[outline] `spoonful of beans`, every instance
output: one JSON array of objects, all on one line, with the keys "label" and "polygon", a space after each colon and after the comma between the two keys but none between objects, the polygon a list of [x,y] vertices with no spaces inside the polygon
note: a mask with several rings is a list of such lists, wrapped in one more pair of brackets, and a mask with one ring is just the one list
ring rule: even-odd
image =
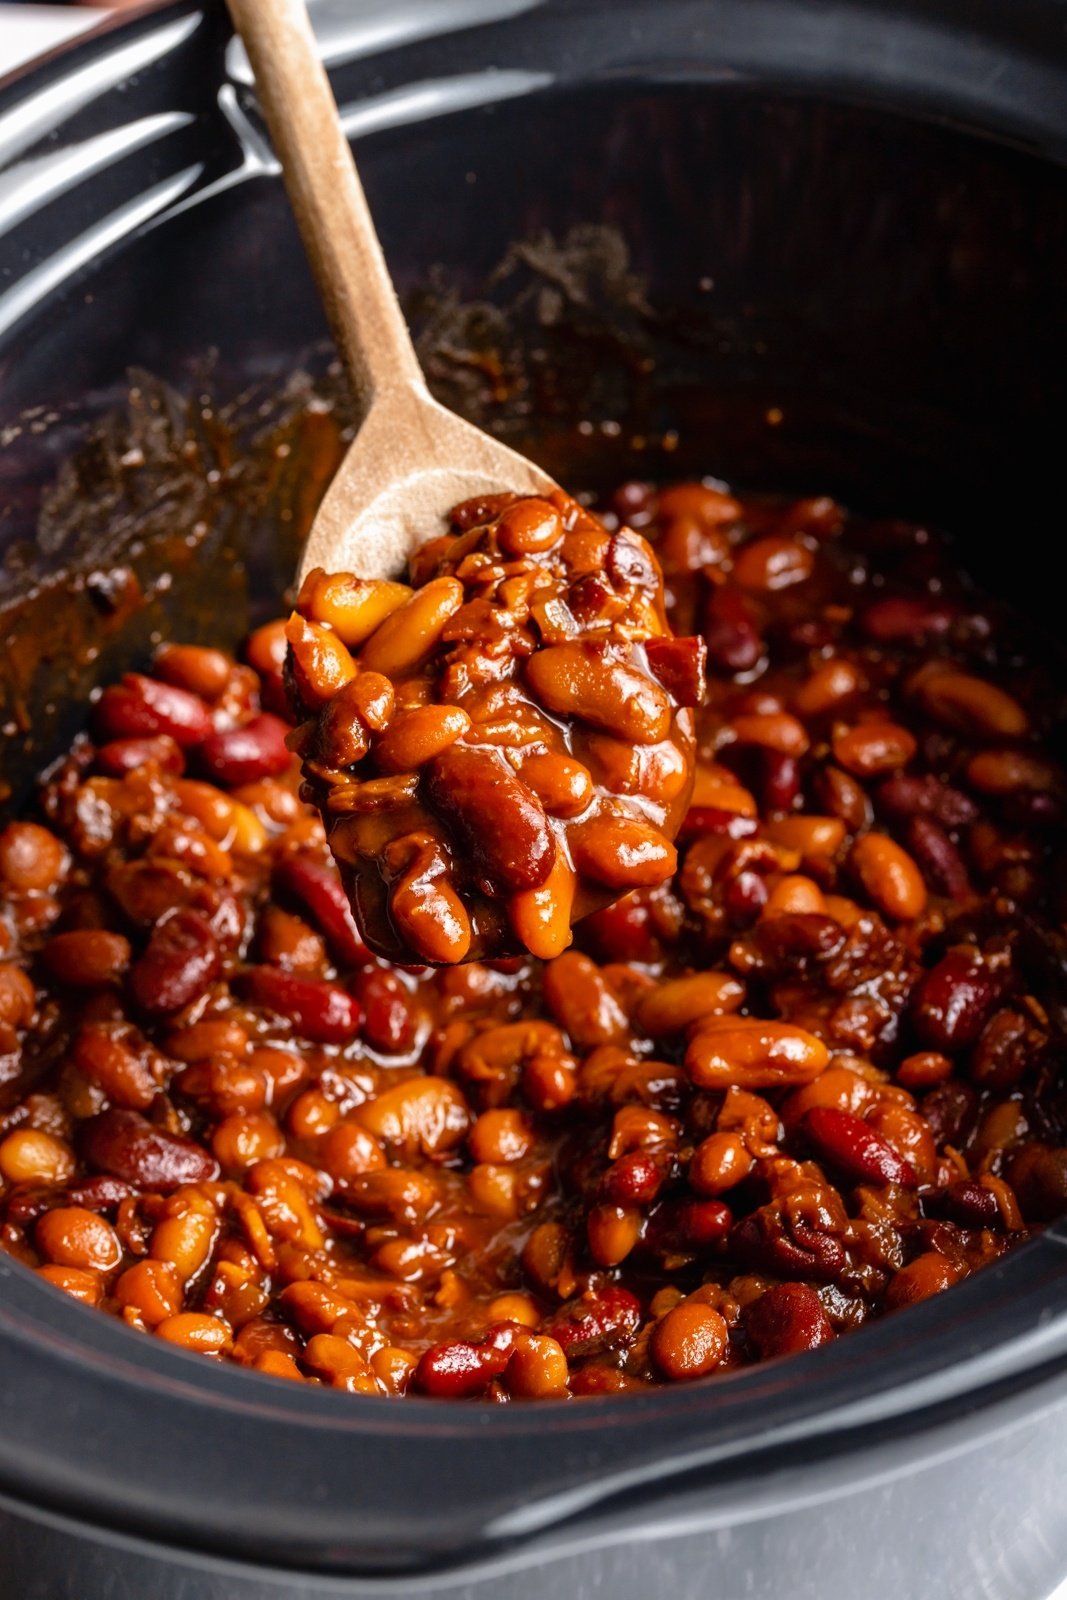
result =
[{"label": "spoonful of beans", "polygon": [[569,945],[573,922],[628,892],[669,878],[677,864],[673,841],[687,806],[693,777],[693,708],[704,696],[704,641],[673,638],[666,622],[661,571],[649,543],[629,528],[608,529],[534,464],[435,402],[425,386],[302,0],[227,0],[254,71],[258,94],[322,298],[362,416],[358,434],[318,510],[302,561],[297,606],[287,628],[289,690],[301,721],[292,739],[368,946],[393,960],[439,963],[491,958],[524,950],[549,960]]}]

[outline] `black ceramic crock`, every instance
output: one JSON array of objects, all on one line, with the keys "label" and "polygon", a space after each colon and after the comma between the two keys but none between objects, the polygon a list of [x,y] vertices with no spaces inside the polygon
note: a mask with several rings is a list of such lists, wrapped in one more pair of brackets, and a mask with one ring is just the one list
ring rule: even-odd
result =
[{"label": "black ceramic crock", "polygon": [[[557,470],[611,478],[639,435],[648,472],[711,470],[749,485],[838,492],[864,508],[930,517],[951,526],[963,565],[1015,597],[1043,629],[1061,627],[1059,482],[1067,336],[1067,3],[1051,0],[400,0],[333,0],[316,17],[390,262],[406,290],[433,282],[471,300],[515,241],[624,240],[622,314],[633,321],[631,343],[577,321],[572,364],[580,375],[597,349],[610,382],[556,384],[552,427],[518,410],[505,425]],[[717,1381],[615,1400],[505,1407],[378,1401],[290,1387],[178,1352],[89,1313],[0,1257],[0,1593],[4,1600],[326,1600],[326,1596],[583,1597],[996,1597],[1044,1600],[1067,1575],[1067,1520],[1059,1473],[1067,1394],[1067,1229],[1056,1228],[942,1297],[806,1356]],[[84,425],[125,399],[132,367],[188,392],[197,359],[213,348],[212,392],[277,385],[325,332],[243,69],[220,10],[183,1],[106,28],[0,87],[0,609],[56,579],[114,613],[107,570],[38,513]],[[88,681],[148,646],[116,623],[98,660],[64,661],[63,638],[46,638],[20,680],[10,624],[1,679],[22,698],[4,725],[4,777],[13,797],[82,722]],[[174,585],[156,585],[159,616],[181,623],[178,590],[200,594],[200,635],[231,642],[244,619],[209,543]],[[292,555],[264,523],[237,563],[242,605],[276,586]],[[564,370],[572,345],[550,326],[564,292],[541,279],[540,328]],[[107,561],[152,567],[153,552],[118,529]]]}]

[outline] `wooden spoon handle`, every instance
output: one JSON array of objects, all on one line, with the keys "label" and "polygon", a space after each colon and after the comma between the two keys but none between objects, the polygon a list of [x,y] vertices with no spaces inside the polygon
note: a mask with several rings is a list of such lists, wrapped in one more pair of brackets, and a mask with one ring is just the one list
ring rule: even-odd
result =
[{"label": "wooden spoon handle", "polygon": [[232,19],[250,59],[263,112],[283,170],[289,195],[338,346],[365,414],[374,396],[387,388],[422,382],[422,373],[404,320],[313,33],[304,0],[227,0]]}]

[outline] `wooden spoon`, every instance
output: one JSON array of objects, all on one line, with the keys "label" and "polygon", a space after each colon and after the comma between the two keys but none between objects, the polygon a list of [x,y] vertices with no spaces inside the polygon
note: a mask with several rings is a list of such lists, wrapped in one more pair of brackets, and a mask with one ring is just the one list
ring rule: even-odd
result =
[{"label": "wooden spoon", "polygon": [[300,578],[316,566],[370,578],[397,577],[414,547],[446,530],[448,511],[462,500],[489,493],[545,494],[557,486],[540,468],[437,403],[428,392],[393,286],[303,0],[228,0],[229,10],[252,65],[260,101],[322,299],[361,414],[361,427],[318,511],[302,558]]}]

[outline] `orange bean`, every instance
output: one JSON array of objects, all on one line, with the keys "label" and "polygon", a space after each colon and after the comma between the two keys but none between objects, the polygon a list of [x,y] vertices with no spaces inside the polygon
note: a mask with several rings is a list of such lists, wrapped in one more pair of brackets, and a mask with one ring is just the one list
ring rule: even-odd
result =
[{"label": "orange bean", "polygon": [[578,644],[539,649],[527,662],[527,680],[541,703],[559,715],[576,717],[619,738],[642,744],[654,744],[667,737],[671,721],[671,702],[665,690],[645,674],[623,660],[608,658]]},{"label": "orange bean", "polygon": [[408,585],[380,580],[364,580],[349,574],[329,574],[317,567],[305,577],[298,599],[298,608],[309,620],[329,626],[350,649],[359,648],[390,615],[411,598],[413,592]]},{"label": "orange bean", "polygon": [[470,716],[458,706],[426,705],[397,714],[374,745],[375,758],[382,772],[399,773],[416,769],[432,760],[462,736],[471,726]]},{"label": "orange bean", "polygon": [[197,1353],[210,1356],[219,1356],[232,1346],[232,1329],[223,1319],[200,1313],[182,1312],[164,1319],[155,1328],[156,1335],[165,1341]]},{"label": "orange bean", "polygon": [[463,585],[454,577],[440,577],[429,582],[383,621],[362,647],[360,654],[360,667],[380,674],[394,682],[410,674],[434,648],[450,617],[458,610],[464,599]]},{"label": "orange bean", "polygon": [[82,1207],[68,1206],[46,1211],[36,1224],[35,1237],[38,1248],[53,1264],[107,1272],[118,1265],[122,1257],[122,1247],[116,1232],[105,1219]]},{"label": "orange bean", "polygon": [[745,998],[745,985],[731,974],[715,972],[699,972],[659,982],[639,996],[634,1013],[636,1021],[642,1032],[653,1037],[681,1032],[704,1017],[736,1011]]},{"label": "orange bean", "polygon": [[832,743],[834,757],[840,766],[856,776],[869,777],[895,771],[906,765],[914,757],[917,746],[913,735],[906,729],[890,722],[870,721],[836,731]]},{"label": "orange bean", "polygon": [[76,1165],[73,1151],[64,1141],[43,1130],[28,1128],[20,1128],[7,1135],[0,1145],[0,1174],[8,1183],[33,1183],[45,1185],[60,1185],[68,1183],[74,1175]]},{"label": "orange bean", "polygon": [[735,554],[733,572],[734,581],[744,588],[773,592],[806,581],[814,571],[814,557],[806,547],[793,539],[774,536],[768,536],[745,545]]},{"label": "orange bean", "polygon": [[183,1295],[181,1280],[173,1264],[149,1258],[136,1263],[121,1274],[115,1285],[114,1293],[119,1305],[136,1309],[147,1327],[154,1327],[167,1318],[175,1315],[181,1310]]},{"label": "orange bean", "polygon": [[794,1085],[810,1081],[824,1069],[829,1059],[827,1048],[819,1039],[802,1029],[788,1024],[748,1018],[728,1017],[706,1020],[689,1043],[685,1058],[686,1069],[697,1087],[715,1089],[736,1086],[745,1089],[758,1089]]},{"label": "orange bean", "polygon": [[693,1301],[684,1301],[666,1313],[654,1327],[650,1343],[650,1351],[653,1361],[666,1378],[676,1381],[688,1380],[706,1375],[721,1363],[729,1348],[729,1335],[727,1325],[721,1314],[710,1306]]},{"label": "orange bean", "polygon": [[914,920],[926,907],[927,893],[921,873],[910,855],[887,835],[872,832],[859,838],[853,846],[851,864],[868,896],[885,915],[897,921]]},{"label": "orange bean", "polygon": [[1004,690],[972,675],[949,670],[936,672],[922,677],[917,688],[918,698],[929,715],[946,726],[969,735],[992,738],[1020,738],[1028,732],[1029,718],[1020,704]]}]

